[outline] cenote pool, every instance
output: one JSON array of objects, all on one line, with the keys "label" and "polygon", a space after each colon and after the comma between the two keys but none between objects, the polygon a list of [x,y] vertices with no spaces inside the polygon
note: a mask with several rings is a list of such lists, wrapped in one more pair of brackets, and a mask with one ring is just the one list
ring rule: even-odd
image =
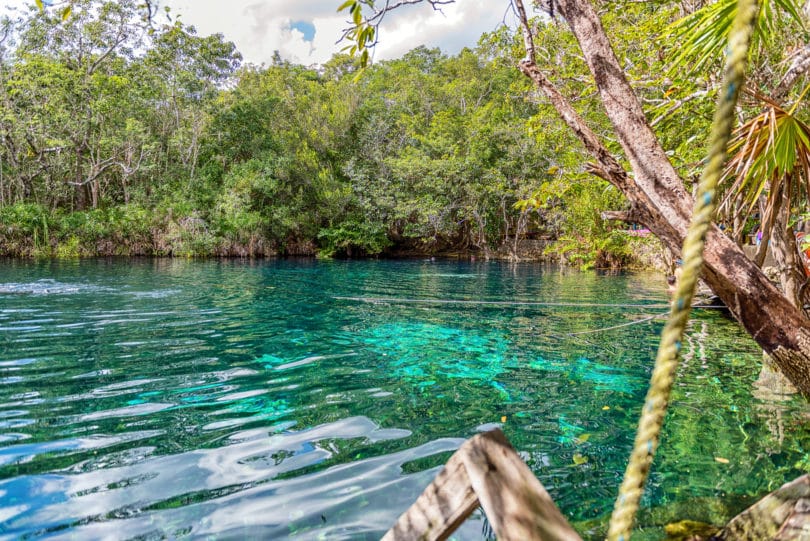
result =
[{"label": "cenote pool", "polygon": [[[0,537],[11,539],[178,538],[233,539],[378,539],[425,487],[464,438],[499,425],[585,539],[601,537],[622,475],[661,327],[665,286],[661,275],[581,273],[528,264],[409,261],[345,261],[277,260],[256,262],[121,259],[66,262],[0,261]],[[800,398],[775,395],[757,384],[760,355],[753,341],[720,313],[700,309],[694,313],[663,441],[643,503],[639,539],[660,539],[665,523],[685,519],[722,523],[760,496],[810,468],[809,406]],[[486,525],[478,513],[457,532],[455,539],[481,539]]]}]

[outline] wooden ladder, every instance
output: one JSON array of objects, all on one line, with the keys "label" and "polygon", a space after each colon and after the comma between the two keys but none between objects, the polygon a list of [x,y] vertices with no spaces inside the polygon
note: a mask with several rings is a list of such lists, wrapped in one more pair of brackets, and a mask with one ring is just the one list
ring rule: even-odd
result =
[{"label": "wooden ladder", "polygon": [[383,541],[440,541],[448,538],[478,506],[482,507],[499,541],[582,541],[579,536],[568,523],[543,486],[509,443],[500,428],[492,431],[479,434],[464,443],[451,457],[444,468],[407,511],[401,515],[395,524],[383,537]]}]

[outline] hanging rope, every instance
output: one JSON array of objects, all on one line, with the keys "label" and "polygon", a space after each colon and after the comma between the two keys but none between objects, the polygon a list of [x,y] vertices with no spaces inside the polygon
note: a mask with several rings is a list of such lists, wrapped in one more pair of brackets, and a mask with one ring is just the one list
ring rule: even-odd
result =
[{"label": "hanging rope", "polygon": [[357,297],[335,296],[331,298],[336,300],[360,302],[374,304],[416,304],[439,305],[461,305],[507,307],[513,306],[530,307],[575,308],[595,308],[618,309],[632,308],[649,309],[665,309],[670,307],[666,304],[631,304],[572,302],[547,302],[525,301],[497,301],[450,299],[408,298],[378,297]]},{"label": "hanging rope", "polygon": [[744,69],[750,41],[754,31],[758,7],[757,0],[738,0],[738,8],[729,39],[723,85],[715,114],[711,133],[708,163],[699,184],[691,223],[684,241],[682,253],[683,271],[677,287],[668,320],[663,330],[649,389],[642,411],[634,446],[612,515],[608,535],[609,541],[628,541],[644,487],[658,442],[675,374],[681,342],[688,319],[696,284],[702,269],[705,237],[711,223],[716,204],[715,199],[716,189],[726,157],[727,146],[735,119],[734,111],[739,91],[744,81]]}]

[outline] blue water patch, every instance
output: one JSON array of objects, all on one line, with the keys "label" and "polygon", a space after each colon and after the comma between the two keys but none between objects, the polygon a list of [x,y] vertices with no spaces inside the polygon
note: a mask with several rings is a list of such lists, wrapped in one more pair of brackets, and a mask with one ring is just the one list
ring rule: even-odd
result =
[{"label": "blue water patch", "polygon": [[560,434],[558,440],[561,443],[566,443],[568,444],[576,442],[579,437],[586,430],[582,427],[568,422],[565,415],[560,415],[558,419],[559,433]]},{"label": "blue water patch", "polygon": [[[293,539],[379,539],[421,492],[460,443],[480,430],[500,427],[585,538],[594,538],[604,531],[632,443],[662,322],[617,327],[650,312],[647,307],[665,302],[665,281],[658,275],[580,273],[528,264],[398,261],[120,259],[41,262],[0,260],[0,527],[0,538],[68,537],[85,538],[127,537]],[[649,538],[663,538],[660,516],[721,524],[749,502],[808,469],[807,403],[802,398],[770,397],[756,384],[762,352],[733,321],[699,310],[684,342],[684,353],[640,523]],[[480,539],[481,516],[465,523],[458,539]],[[337,299],[413,299],[419,302],[349,302]]]},{"label": "blue water patch", "polygon": [[388,362],[397,376],[419,380],[441,378],[461,378],[491,382],[503,372],[510,341],[501,334],[496,332],[485,332],[475,329],[461,329],[429,323],[398,322],[381,325],[371,329],[362,339],[369,349],[388,358]]},{"label": "blue water patch", "polygon": [[540,358],[530,362],[530,367],[534,369],[566,374],[569,380],[576,381],[583,381],[593,383],[596,390],[605,391],[613,391],[631,394],[644,388],[645,380],[637,375],[631,375],[628,371],[603,364],[584,358],[580,358],[575,361],[563,360],[548,360]]}]

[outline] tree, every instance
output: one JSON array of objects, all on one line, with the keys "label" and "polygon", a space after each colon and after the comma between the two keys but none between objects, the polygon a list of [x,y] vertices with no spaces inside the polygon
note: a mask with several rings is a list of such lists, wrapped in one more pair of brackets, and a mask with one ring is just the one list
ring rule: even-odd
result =
[{"label": "tree", "polygon": [[[758,19],[758,30],[745,97],[749,98],[750,105],[741,107],[741,118],[753,116],[738,129],[729,149],[732,154],[722,184],[726,196],[717,218],[729,225],[730,236],[742,246],[746,233],[760,230],[762,239],[754,261],[762,267],[768,249],[773,254],[783,291],[796,306],[804,304],[799,294],[805,273],[795,241],[792,218],[805,207],[808,166],[808,128],[798,116],[806,88],[790,108],[779,104],[790,98],[797,80],[807,68],[806,47],[795,48],[795,35],[804,33],[805,27],[799,6],[789,0],[771,0],[763,2]],[[695,89],[695,83],[706,80],[700,73],[715,64],[727,38],[729,18],[737,8],[733,0],[720,0],[684,17],[671,26],[671,36],[683,44],[671,65],[670,73],[678,74],[674,87]],[[771,65],[789,64],[780,81],[775,78]],[[750,219],[753,210],[759,210],[759,225]],[[713,90],[712,81],[705,81],[704,85]]]},{"label": "tree", "polygon": [[[531,23],[521,0],[513,0],[523,33],[526,55],[518,67],[543,93],[567,125],[572,129],[594,160],[588,170],[617,187],[629,201],[630,210],[612,214],[615,218],[645,225],[675,254],[679,254],[688,224],[692,203],[683,181],[673,166],[650,125],[638,97],[630,85],[616,56],[599,17],[588,0],[559,0],[552,3],[577,40],[615,134],[633,173],[629,175],[602,141],[559,91],[537,63]],[[714,226],[706,241],[704,278],[761,347],[770,355],[792,383],[806,395],[810,395],[810,320],[770,283],[755,264],[747,258],[732,240]],[[355,14],[363,8],[358,0],[350,0],[341,5],[353,14],[353,36],[359,48],[376,36],[376,31],[370,32],[385,10],[379,10],[365,19]]]},{"label": "tree", "polygon": [[762,221],[760,228],[763,234],[755,260],[758,266],[762,266],[769,243],[775,258],[783,291],[789,300],[796,306],[802,307],[801,291],[805,273],[790,220],[791,208],[807,201],[810,184],[810,127],[799,119],[795,113],[799,100],[787,111],[770,99],[762,97],[765,104],[764,110],[739,128],[730,145],[732,156],[727,166],[724,177],[729,185],[726,205],[734,222],[742,222],[760,202]]},{"label": "tree", "polygon": [[141,19],[141,5],[133,1],[75,0],[69,3],[69,17],[58,10],[32,10],[27,17],[3,22],[4,41],[0,58],[4,113],[0,119],[0,145],[11,182],[4,182],[2,201],[34,201],[52,208],[67,207],[79,210],[130,201],[134,192],[152,193],[154,174],[160,172],[182,179],[194,177],[199,150],[199,139],[207,119],[208,106],[219,94],[222,83],[232,74],[241,60],[232,43],[224,41],[221,35],[198,38],[193,29],[177,23],[159,28],[146,28]]},{"label": "tree", "polygon": [[163,28],[154,38],[150,48],[143,59],[143,77],[152,83],[154,93],[152,110],[163,149],[167,156],[164,167],[176,162],[191,180],[195,177],[203,131],[207,122],[208,112],[205,106],[218,96],[219,88],[235,71],[240,65],[241,57],[232,42],[225,41],[221,33],[200,38],[193,26],[186,26],[178,21]]},{"label": "tree", "polygon": [[14,144],[20,162],[27,159],[19,153],[21,149],[36,163],[36,174],[45,173],[51,184],[50,188],[68,198],[80,209],[98,206],[105,172],[119,164],[119,153],[110,136],[122,113],[120,104],[128,102],[129,82],[120,73],[141,42],[142,32],[134,22],[138,9],[133,1],[96,3],[91,0],[76,0],[73,4],[72,17],[55,25],[57,15],[42,11],[28,20],[22,29],[19,46],[16,52],[18,58],[8,85],[17,117],[18,135],[25,143]]}]

